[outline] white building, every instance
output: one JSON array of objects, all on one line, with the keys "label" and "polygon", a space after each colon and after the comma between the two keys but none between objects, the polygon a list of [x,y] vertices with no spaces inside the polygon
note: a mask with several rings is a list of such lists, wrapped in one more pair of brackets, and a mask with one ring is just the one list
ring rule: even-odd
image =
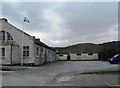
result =
[{"label": "white building", "polygon": [[98,53],[70,53],[70,60],[98,60]]},{"label": "white building", "polygon": [[9,65],[14,64],[24,64],[39,65],[47,62],[51,62],[56,60],[56,52],[51,48],[45,44],[40,41],[40,39],[35,39],[35,37],[28,34],[20,30],[9,23],[8,23],[7,19],[4,18],[0,19],[0,64],[6,65],[5,64]]},{"label": "white building", "polygon": [[98,60],[98,53],[71,53],[69,54],[58,54],[58,60]]},{"label": "white building", "polygon": [[68,54],[64,54],[66,53],[62,54],[58,54],[58,60],[67,60],[68,56]]},{"label": "white building", "polygon": [[79,51],[73,51],[75,52],[70,51],[70,53],[66,53],[65,52],[63,53],[59,53],[61,52],[57,53],[58,59],[59,60],[98,60],[98,53],[96,52],[91,51],[90,53],[90,51],[88,52],[84,50],[84,52],[79,52],[81,51],[77,52]]}]

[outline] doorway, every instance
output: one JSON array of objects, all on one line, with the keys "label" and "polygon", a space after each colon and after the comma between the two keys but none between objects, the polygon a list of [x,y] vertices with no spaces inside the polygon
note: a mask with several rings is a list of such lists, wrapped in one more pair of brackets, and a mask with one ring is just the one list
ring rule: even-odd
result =
[{"label": "doorway", "polygon": [[70,60],[70,55],[67,55],[67,60]]},{"label": "doorway", "polygon": [[45,63],[47,63],[47,53],[45,53]]}]

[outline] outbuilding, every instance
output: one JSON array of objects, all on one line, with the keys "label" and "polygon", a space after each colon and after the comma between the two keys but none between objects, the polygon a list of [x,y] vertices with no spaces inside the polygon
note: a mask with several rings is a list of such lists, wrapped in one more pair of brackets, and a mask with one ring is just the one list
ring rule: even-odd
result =
[{"label": "outbuilding", "polygon": [[66,53],[60,53],[62,54],[57,54],[58,58],[58,60],[67,60],[68,54]]},{"label": "outbuilding", "polygon": [[79,53],[70,53],[70,60],[98,60],[98,53],[81,53],[77,52]]}]

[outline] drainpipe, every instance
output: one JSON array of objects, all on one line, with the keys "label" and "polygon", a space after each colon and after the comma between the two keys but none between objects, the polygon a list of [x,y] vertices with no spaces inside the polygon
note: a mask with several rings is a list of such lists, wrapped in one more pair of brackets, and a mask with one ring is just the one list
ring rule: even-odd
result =
[{"label": "drainpipe", "polygon": [[12,60],[12,43],[11,46],[11,67],[13,65]]}]

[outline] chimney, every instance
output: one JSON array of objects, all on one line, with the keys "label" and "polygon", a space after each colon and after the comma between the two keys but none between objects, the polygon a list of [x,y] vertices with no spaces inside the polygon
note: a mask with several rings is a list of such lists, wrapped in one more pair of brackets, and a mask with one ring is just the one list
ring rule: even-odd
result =
[{"label": "chimney", "polygon": [[40,38],[35,39],[38,41],[40,41]]},{"label": "chimney", "polygon": [[3,20],[7,22],[9,21],[5,18],[2,18],[2,20]]}]

